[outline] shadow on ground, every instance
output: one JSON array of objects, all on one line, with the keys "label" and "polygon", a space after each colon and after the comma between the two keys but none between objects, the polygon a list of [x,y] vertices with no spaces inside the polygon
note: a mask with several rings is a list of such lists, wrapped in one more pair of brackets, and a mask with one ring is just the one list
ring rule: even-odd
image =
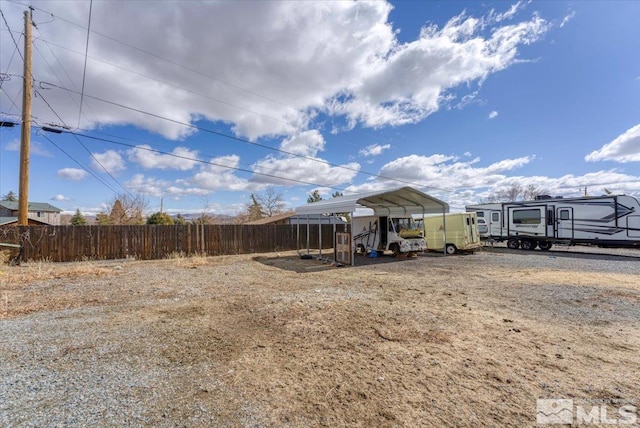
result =
[{"label": "shadow on ground", "polygon": [[340,269],[376,265],[388,263],[410,262],[425,257],[441,257],[444,255],[437,253],[426,253],[417,255],[417,257],[408,257],[405,255],[394,257],[385,255],[373,258],[361,255],[355,255],[355,266],[335,264],[333,260],[333,253],[328,253],[319,258],[319,254],[311,254],[311,258],[303,258],[300,256],[277,256],[273,257],[257,256],[252,259],[265,265],[299,273],[305,273],[336,269]]}]

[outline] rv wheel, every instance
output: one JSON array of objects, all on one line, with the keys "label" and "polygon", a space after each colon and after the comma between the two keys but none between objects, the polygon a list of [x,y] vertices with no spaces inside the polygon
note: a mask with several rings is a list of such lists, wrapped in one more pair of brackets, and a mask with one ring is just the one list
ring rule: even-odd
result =
[{"label": "rv wheel", "polygon": [[536,241],[530,240],[522,240],[521,244],[521,248],[524,250],[534,250],[537,245]]},{"label": "rv wheel", "polygon": [[364,245],[362,244],[357,244],[356,249],[356,253],[358,253],[364,255],[366,253],[366,249]]},{"label": "rv wheel", "polygon": [[544,251],[548,251],[552,247],[552,243],[548,241],[540,241],[538,245],[539,245],[540,250]]},{"label": "rv wheel", "polygon": [[520,245],[519,241],[517,239],[513,238],[507,240],[507,247],[510,249],[518,249]]},{"label": "rv wheel", "polygon": [[450,255],[455,254],[457,250],[456,246],[453,244],[447,244],[445,249],[447,254]]}]

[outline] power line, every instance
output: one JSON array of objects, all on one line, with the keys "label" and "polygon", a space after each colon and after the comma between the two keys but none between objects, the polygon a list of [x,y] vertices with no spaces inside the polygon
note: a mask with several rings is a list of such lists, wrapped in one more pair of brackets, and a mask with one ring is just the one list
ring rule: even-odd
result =
[{"label": "power line", "polygon": [[[445,192],[453,192],[449,189],[439,188],[435,186],[424,185],[417,183],[392,177],[364,171],[359,169],[337,164],[321,159],[303,155],[296,153],[254,142],[238,137],[192,124],[183,122],[139,109],[111,101],[85,94],[86,97],[122,108],[169,122],[200,131],[223,137],[229,139],[291,156],[324,164],[335,168],[339,168],[362,174],[381,179],[433,189]],[[47,82],[41,83],[60,89],[77,93],[76,91]]]},{"label": "power line", "polygon": [[[97,164],[110,176],[113,181],[117,184],[127,193],[131,196],[133,196],[111,173],[94,155],[78,138],[74,136],[77,141]],[[38,90],[33,91],[40,97],[54,114],[61,122],[65,127],[69,128],[67,127],[64,121],[42,95]]]},{"label": "power line", "polygon": [[[197,70],[145,50],[102,33],[90,30],[92,1],[91,0],[89,15],[89,28],[84,26],[34,6],[33,9],[40,11],[77,27],[87,30],[87,45],[84,54],[51,42],[47,42],[64,49],[85,56],[82,93],[84,90],[84,81],[86,72],[89,32],[94,33],[122,45],[143,53],[152,57],[166,62],[189,71],[200,75],[209,79],[214,80],[236,89],[249,93],[291,109],[298,113],[305,114],[302,111],[272,98],[222,80]],[[114,67],[123,69],[128,71],[173,87],[175,87],[190,93],[201,96],[232,107],[258,115],[289,125],[292,125],[289,122],[256,112],[233,104],[182,88],[144,74],[122,67],[106,61],[91,57],[91,59],[110,65]],[[15,1],[11,3],[22,4],[22,3]]]},{"label": "power line", "polygon": [[73,131],[66,130],[62,130],[61,133],[67,133],[81,137],[123,146],[132,148],[170,156],[181,159],[208,165],[210,165],[232,170],[273,178],[280,180],[319,187],[326,187],[335,190],[342,191],[346,191],[345,189],[321,184],[304,181],[286,177],[278,176],[273,174],[263,173],[247,169],[235,167],[218,163],[176,154],[148,147],[140,146],[132,144],[124,143],[89,135],[77,133]]},{"label": "power line", "polygon": [[[201,92],[197,92],[168,82],[134,70],[92,56],[88,56],[88,58],[100,63],[105,64],[110,66],[157,82],[167,86],[175,88],[190,94],[194,95],[243,111],[263,117],[267,119],[282,123],[286,125],[293,126],[290,122],[243,107],[207,95]],[[42,40],[46,43],[55,46],[59,48],[79,55],[84,55],[80,52],[50,41],[46,41],[43,37]]]},{"label": "power line", "polygon": [[[303,159],[326,164],[332,167],[339,168],[381,179],[393,181],[448,192],[453,190],[440,188],[428,185],[424,185],[401,179],[369,172],[343,165],[335,164],[325,160],[299,154],[253,142],[237,137],[208,129],[188,123],[182,122],[124,105],[84,94],[84,76],[83,78],[83,89],[79,94],[81,97],[81,104],[84,97],[91,98],[123,108],[170,122],[201,131],[224,137],[230,139]],[[287,107],[293,108],[274,99],[238,86],[229,83],[216,78],[212,76],[150,52],[102,33],[90,29],[90,19],[88,28],[61,17],[56,18],[73,25],[87,30],[87,44],[85,54],[85,72],[88,55],[88,45],[89,33],[93,33],[130,48],[197,74],[247,92]],[[78,92],[59,86],[47,83],[52,86],[78,94]],[[38,8],[34,9],[50,14],[53,18],[53,14]],[[237,108],[242,108],[228,103],[224,103]],[[120,67],[107,62],[110,66]],[[176,87],[166,82],[161,83]],[[13,0],[13,3],[20,4],[19,2]],[[150,76],[142,75],[148,78],[152,78]],[[252,111],[247,110],[252,113],[260,114]],[[183,88],[179,88],[186,91],[191,92]],[[134,72],[131,69],[126,71]],[[212,99],[218,102],[223,101]]]},{"label": "power line", "polygon": [[112,186],[102,179],[92,171],[86,167],[77,160],[44,134],[44,133],[38,131],[36,134],[44,138],[68,157],[85,171],[91,175],[102,184],[110,190],[115,194],[118,194],[118,191]]},{"label": "power line", "polygon": [[[301,113],[299,109],[282,102],[276,99],[242,87],[215,77],[175,61],[166,58],[148,51],[126,42],[121,41],[116,38],[94,30],[91,30],[91,32],[114,42],[150,56],[191,72],[221,83],[228,86],[259,97],[295,111]],[[63,21],[83,29],[89,30],[87,27],[62,17],[40,8],[34,7],[34,9],[58,18]],[[14,0],[8,0],[13,3],[18,4],[23,4]]]},{"label": "power line", "polygon": [[87,60],[89,44],[89,40],[91,23],[91,16],[93,0],[90,0],[87,32],[85,51],[85,56],[83,73],[81,93],[79,110],[78,117],[78,128],[80,125],[81,115],[82,113],[83,97],[85,86],[86,73],[87,65]]},{"label": "power line", "polygon": [[[71,77],[64,66],[40,31],[38,27],[35,28],[38,32],[39,36],[36,40],[41,40],[48,47],[49,51],[55,60],[66,76],[68,80],[75,89],[77,89]],[[43,53],[39,49],[37,44],[34,43],[34,46],[47,65],[51,71],[62,85],[62,79],[58,75],[53,67],[49,62]],[[71,93],[67,93],[71,101],[80,109],[79,105]],[[89,120],[86,115],[84,115],[85,119]],[[86,106],[91,110],[90,105]],[[91,111],[95,115],[96,114]]]},{"label": "power line", "polygon": [[14,37],[10,27],[6,19],[4,14],[0,8],[0,13],[9,32],[11,36],[11,38],[22,60],[24,61],[24,57],[22,54]]}]

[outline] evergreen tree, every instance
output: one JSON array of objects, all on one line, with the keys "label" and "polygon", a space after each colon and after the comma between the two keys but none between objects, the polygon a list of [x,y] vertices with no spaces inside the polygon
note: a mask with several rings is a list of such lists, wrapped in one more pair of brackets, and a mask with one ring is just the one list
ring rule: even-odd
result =
[{"label": "evergreen tree", "polygon": [[250,197],[251,199],[251,204],[247,207],[248,216],[247,221],[253,221],[261,219],[265,216],[264,210],[262,206],[258,201],[256,195],[252,193]]},{"label": "evergreen tree", "polygon": [[96,216],[96,224],[101,225],[109,225],[111,224],[109,215],[108,215],[105,213],[98,213]]},{"label": "evergreen tree", "polygon": [[182,214],[177,214],[177,216],[173,220],[175,225],[183,225],[187,224],[187,220],[185,218]]},{"label": "evergreen tree", "polygon": [[307,199],[307,203],[312,203],[320,201],[323,199],[320,195],[318,190],[316,189],[309,195]]},{"label": "evergreen tree", "polygon": [[70,220],[70,224],[75,226],[82,225],[86,225],[87,223],[86,219],[85,218],[81,213],[79,209],[78,208],[75,214]]},{"label": "evergreen tree", "polygon": [[126,211],[124,209],[120,200],[116,199],[109,215],[109,224],[115,225],[128,224]]},{"label": "evergreen tree", "polygon": [[13,191],[9,191],[6,195],[2,196],[1,200],[4,201],[10,201],[14,202],[18,201],[18,197],[16,195]]},{"label": "evergreen tree", "polygon": [[146,224],[151,225],[174,225],[174,220],[169,214],[161,212],[156,212],[148,217]]}]

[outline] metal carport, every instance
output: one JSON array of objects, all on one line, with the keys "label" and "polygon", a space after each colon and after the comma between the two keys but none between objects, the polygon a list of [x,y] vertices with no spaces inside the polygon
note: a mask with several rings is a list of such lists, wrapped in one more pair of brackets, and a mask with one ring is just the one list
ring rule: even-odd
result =
[{"label": "metal carport", "polygon": [[[450,211],[447,203],[411,187],[407,186],[390,190],[378,191],[342,196],[307,204],[296,208],[296,214],[301,215],[351,213],[351,230],[353,230],[353,217],[356,209],[370,208],[377,215],[387,216],[408,215],[442,214],[444,219],[444,215]],[[298,243],[300,235],[300,228],[298,224]],[[352,265],[355,265],[355,258],[352,256]],[[307,254],[309,253],[308,240],[307,238]],[[307,223],[307,236],[310,230]],[[334,226],[334,242],[335,240],[335,224]]]}]

